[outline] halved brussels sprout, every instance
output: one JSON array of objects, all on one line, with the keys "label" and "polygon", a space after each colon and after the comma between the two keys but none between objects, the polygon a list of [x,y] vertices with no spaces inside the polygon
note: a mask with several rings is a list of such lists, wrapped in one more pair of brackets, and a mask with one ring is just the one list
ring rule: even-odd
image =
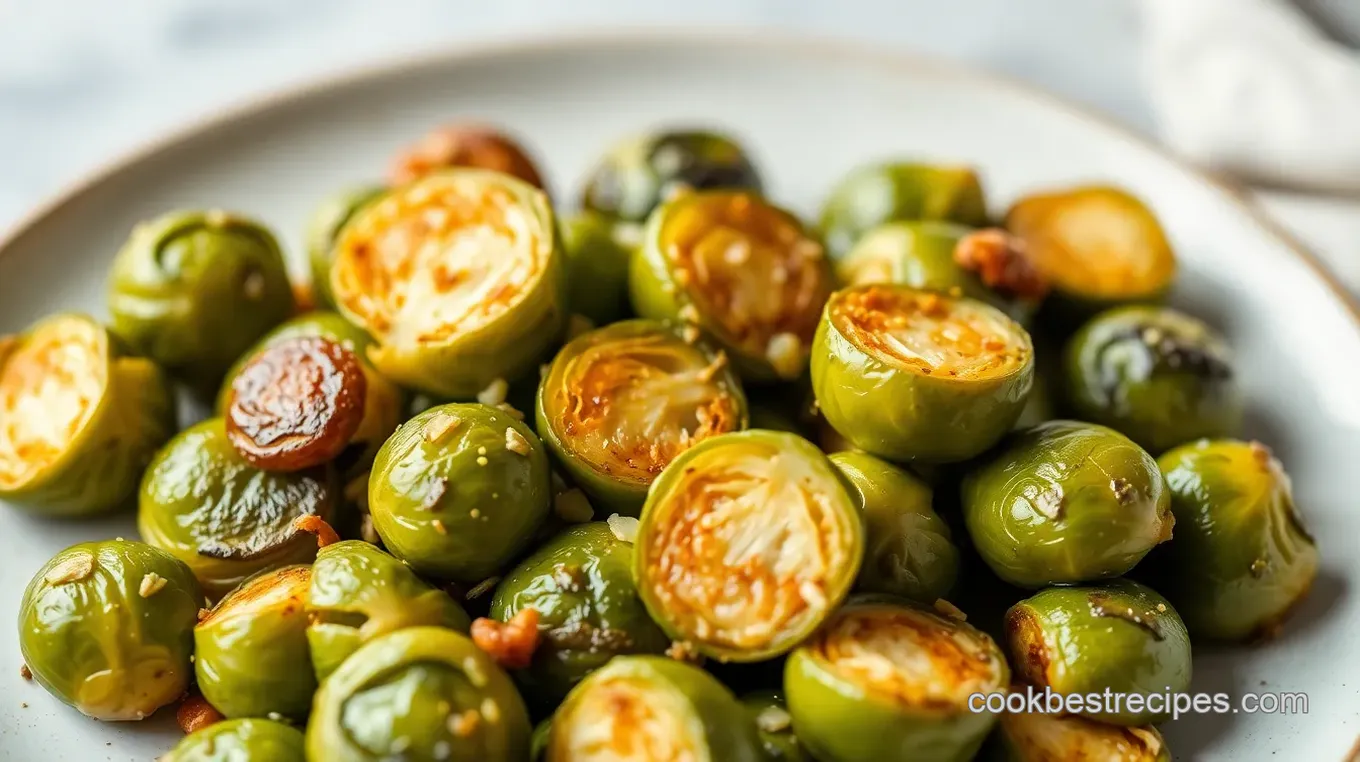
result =
[{"label": "halved brussels sprout", "polygon": [[135,491],[142,472],[158,448],[173,435],[176,423],[175,401],[168,380],[151,360],[129,356],[104,327],[84,315],[59,314],[38,322],[17,337],[0,337],[0,499],[35,514],[50,516],[89,516],[124,505]]},{"label": "halved brussels sprout", "polygon": [[1000,311],[981,302],[893,285],[870,285],[844,289],[833,295],[817,330],[812,357],[812,383],[820,411],[830,425],[859,449],[895,461],[955,462],[971,458],[993,445],[1012,427],[1022,411],[1031,388],[1034,371],[1033,347],[1028,332]]},{"label": "halved brussels sprout", "polygon": [[52,695],[90,717],[105,721],[140,720],[182,697],[192,675],[193,629],[204,597],[189,568],[169,554],[138,541],[110,540],[73,545],[57,554],[38,571],[26,588],[19,610],[19,643],[24,662],[34,678]]},{"label": "halved brussels sprout", "polygon": [[1075,715],[1058,715],[1042,713],[1005,713],[1000,717],[998,733],[1000,756],[995,762],[1059,762],[1088,760],[1095,762],[1172,762],[1172,757],[1160,733],[1153,726],[1125,727],[1092,721]]},{"label": "halved brussels sprout", "polygon": [[1062,309],[1072,316],[1090,314],[1104,306],[1157,299],[1165,293],[1175,279],[1177,264],[1173,250],[1155,215],[1139,199],[1116,187],[1090,186],[1035,194],[1019,199],[1006,214],[1005,227],[1024,241],[1028,250],[1049,281]]},{"label": "halved brussels sprout", "polygon": [[588,677],[571,692],[554,717],[546,755],[547,762],[653,762],[657,760],[721,760],[725,762],[760,762],[763,758],[755,730],[735,696],[707,672],[689,664],[657,656],[619,656]]},{"label": "halved brussels sprout", "polygon": [[1191,644],[1184,624],[1166,599],[1143,585],[1123,579],[1088,587],[1050,588],[1014,605],[1005,616],[1007,648],[1018,677],[1026,683],[1061,694],[1114,695],[1111,700],[1079,713],[1091,719],[1133,727],[1163,720],[1171,714],[1170,705],[1154,712],[1158,702],[1124,702],[1125,697],[1185,692],[1191,680]]},{"label": "halved brussels sprout", "polygon": [[794,215],[746,191],[711,191],[679,195],[659,208],[648,220],[643,242],[630,269],[630,292],[634,308],[641,317],[680,321],[691,335],[707,331],[728,353],[745,379],[755,382],[797,379],[803,372],[819,314],[830,293],[832,277],[820,243],[803,226]]},{"label": "halved brussels sprout", "polygon": [[1036,588],[1054,584],[1072,584],[1119,576],[1131,570],[1154,546],[1171,538],[1174,522],[1165,483],[1154,459],[1124,435],[1102,426],[1071,421],[1053,421],[1015,433],[965,477],[962,488],[962,511],[974,546],[988,566],[1002,579],[1019,587]]},{"label": "halved brussels sprout", "polygon": [[358,211],[337,238],[331,276],[332,293],[341,312],[375,339],[367,354],[379,371],[397,382],[437,396],[470,399],[497,379],[514,379],[532,370],[560,335],[564,325],[566,290],[564,265],[554,217],[544,193],[508,175],[484,170],[462,169],[437,173],[391,191]]},{"label": "halved brussels sprout", "polygon": [[995,715],[969,711],[969,696],[1005,692],[1010,673],[1001,651],[990,637],[965,623],[884,599],[867,599],[846,605],[813,637],[794,651],[786,664],[784,686],[795,734],[814,758],[831,762],[877,762],[899,760],[954,762],[973,758],[996,719]]},{"label": "halved brussels sprout", "polygon": [[697,130],[673,130],[632,137],[617,143],[593,171],[584,190],[582,204],[584,208],[626,221],[641,222],[658,206],[680,192],[723,189],[746,190],[761,193],[762,183],[758,171],[742,146],[733,138],[716,132]]},{"label": "halved brussels sprout", "polygon": [[112,265],[109,283],[109,301],[113,330],[139,354],[157,362],[164,370],[183,380],[200,393],[209,395],[235,360],[259,338],[294,312],[294,296],[279,245],[271,233],[255,221],[220,211],[176,211],[137,226]]},{"label": "halved brussels sprout", "polygon": [[960,560],[959,551],[952,541],[950,529],[932,508],[932,490],[926,482],[908,471],[861,452],[840,452],[828,456],[852,487],[851,494],[861,508],[865,522],[866,550],[856,585],[858,591],[896,595],[929,605],[948,596],[958,576]]},{"label": "halved brussels sprout", "polygon": [[1243,416],[1243,396],[1234,374],[1232,353],[1220,335],[1198,319],[1174,310],[1153,306],[1131,306],[1106,311],[1090,321],[1073,336],[1066,347],[1064,361],[1064,388],[1068,404],[1079,417],[1117,429],[1151,452],[1160,453],[1176,445],[1204,437],[1236,435]]},{"label": "halved brussels sprout", "polygon": [[1164,588],[1194,637],[1230,641],[1274,635],[1295,605],[1305,597],[1318,571],[1319,557],[1313,538],[1306,530],[1294,502],[1291,483],[1280,462],[1260,442],[1202,441],[1176,448],[1160,458],[1177,524],[1174,538],[1146,561],[1151,576]]},{"label": "halved brussels sprout", "polygon": [[672,326],[652,321],[634,319],[589,332],[571,341],[558,353],[540,386],[536,408],[538,429],[562,468],[597,502],[625,515],[637,515],[653,480],[679,453],[706,438],[746,428],[746,403],[739,381],[728,367],[725,354],[712,352],[703,343],[687,343]]},{"label": "halved brussels sprout", "polygon": [[632,575],[633,545],[619,538],[605,521],[571,526],[537,550],[504,578],[497,588],[491,604],[490,617],[506,623],[526,608],[534,608],[539,614],[540,640],[529,668],[513,674],[530,698],[552,706],[559,702],[575,684],[618,654],[664,653],[671,641],[652,621],[640,599]]},{"label": "halved brussels sprout", "polygon": [[305,762],[305,740],[302,732],[284,723],[263,719],[236,719],[216,723],[183,738],[167,755],[160,758],[159,762],[292,762]]},{"label": "halved brussels sprout", "polygon": [[673,639],[691,645],[697,652],[725,661],[751,662],[768,659],[788,651],[815,630],[847,595],[863,560],[865,541],[863,521],[836,468],[813,444],[793,434],[769,431],[750,431],[714,436],[678,456],[652,486],[637,530],[633,572],[648,612]]},{"label": "halved brussels sprout", "polygon": [[378,453],[369,482],[369,508],[378,534],[391,552],[420,573],[466,583],[477,583],[500,571],[522,551],[550,511],[550,467],[541,442],[526,425],[508,413],[484,404],[446,404],[426,410],[401,426]]},{"label": "halved brussels sprout", "polygon": [[743,696],[741,700],[744,708],[755,726],[762,749],[764,762],[814,762],[799,742],[793,730],[792,720],[783,697],[776,691],[758,691]]},{"label": "halved brussels sprout", "polygon": [[465,635],[440,627],[414,627],[393,632],[368,642],[321,684],[306,731],[307,759],[331,762],[372,762],[401,759],[459,762],[521,762],[529,756],[531,728],[526,709],[509,677]]},{"label": "halved brussels sprout", "polygon": [[296,518],[313,514],[329,522],[340,499],[334,473],[323,467],[288,473],[265,472],[250,465],[233,449],[226,436],[224,420],[213,417],[183,431],[159,452],[143,477],[137,523],[142,539],[187,563],[211,598],[223,595],[257,572],[297,563],[309,563],[316,556],[316,540],[293,525]]},{"label": "halved brussels sprout", "polygon": [[641,224],[621,222],[601,214],[585,211],[566,219],[562,224],[563,246],[566,260],[569,312],[582,316],[600,326],[622,319],[630,313],[628,290],[629,265],[635,251],[642,239]]},{"label": "halved brussels sprout", "polygon": [[323,680],[363,644],[384,634],[414,626],[439,626],[466,633],[471,625],[467,614],[448,594],[425,583],[405,564],[369,543],[357,539],[330,544],[320,549],[312,569],[307,606],[309,621],[307,636],[312,664],[318,680]]},{"label": "halved brussels sprout", "polygon": [[507,174],[540,189],[546,188],[538,168],[518,141],[497,128],[488,125],[475,123],[456,123],[438,127],[402,151],[396,158],[389,172],[389,182],[395,186],[413,182],[433,173],[453,168],[474,168]]},{"label": "halved brussels sprout", "polygon": [[318,306],[324,309],[334,309],[334,301],[330,289],[330,272],[334,259],[334,245],[340,231],[358,210],[382,194],[387,189],[379,185],[365,185],[342,189],[323,200],[313,213],[306,231],[305,239],[311,276],[312,291]]},{"label": "halved brussels sprout", "polygon": [[310,662],[306,632],[308,621],[306,608],[311,572],[308,566],[294,565],[257,574],[226,595],[194,628],[195,672],[200,693],[218,711],[228,718],[279,716],[301,721],[307,716],[317,681]]},{"label": "halved brussels sprout", "polygon": [[955,222],[974,227],[986,224],[987,216],[984,194],[978,175],[969,167],[888,162],[863,166],[852,171],[837,184],[823,207],[820,224],[831,257],[836,260],[846,255],[865,232],[886,222],[914,220]]}]

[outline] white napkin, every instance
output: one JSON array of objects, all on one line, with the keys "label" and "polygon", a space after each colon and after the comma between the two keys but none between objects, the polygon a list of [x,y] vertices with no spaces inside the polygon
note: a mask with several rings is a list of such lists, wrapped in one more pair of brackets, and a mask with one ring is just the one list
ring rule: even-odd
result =
[{"label": "white napkin", "polygon": [[1141,0],[1145,34],[1145,73],[1162,138],[1172,149],[1204,166],[1246,179],[1299,189],[1360,192],[1360,55],[1324,36],[1287,0]]}]

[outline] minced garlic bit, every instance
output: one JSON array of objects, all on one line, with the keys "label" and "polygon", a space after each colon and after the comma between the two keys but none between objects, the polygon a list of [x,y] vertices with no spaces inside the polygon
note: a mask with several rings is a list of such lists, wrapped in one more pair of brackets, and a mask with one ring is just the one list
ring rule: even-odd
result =
[{"label": "minced garlic bit", "polygon": [[802,373],[803,357],[803,350],[801,338],[791,333],[783,332],[775,335],[771,338],[766,348],[766,358],[774,368],[777,374],[784,378],[795,378]]},{"label": "minced garlic bit", "polygon": [[507,402],[504,402],[494,406],[499,410],[509,415],[517,420],[523,421],[525,418],[525,414],[514,406]]},{"label": "minced garlic bit", "polygon": [[156,594],[168,584],[168,580],[153,572],[149,572],[143,576],[139,588],[139,595],[143,598],[148,598]]},{"label": "minced garlic bit", "polygon": [[559,518],[568,523],[585,523],[593,520],[594,512],[588,499],[580,489],[572,488],[559,493],[554,498],[553,505],[554,511]]},{"label": "minced garlic bit", "polygon": [[450,431],[456,428],[462,421],[455,415],[444,411],[440,411],[433,414],[426,422],[422,428],[422,433],[426,441],[432,443],[438,442]]},{"label": "minced garlic bit", "polygon": [[444,523],[439,519],[433,519],[431,524],[435,531],[441,535],[448,535],[448,530]]},{"label": "minced garlic bit", "polygon": [[266,285],[264,276],[258,272],[252,272],[245,280],[243,286],[243,291],[245,296],[252,301],[256,301],[263,297]]},{"label": "minced garlic bit", "polygon": [[477,394],[477,399],[480,403],[491,406],[498,405],[506,401],[509,388],[508,382],[503,378],[497,378],[490,383],[487,387]]},{"label": "minced garlic bit", "polygon": [[481,716],[476,710],[470,709],[460,713],[453,714],[449,717],[448,726],[451,733],[460,738],[466,738],[476,733],[481,721]]},{"label": "minced garlic bit", "polygon": [[483,456],[488,454],[488,449],[484,446],[479,446],[477,450],[477,454]]},{"label": "minced garlic bit", "polygon": [[625,517],[616,513],[610,515],[606,521],[611,531],[619,540],[630,543],[634,543],[638,534],[639,522],[637,518],[631,517]]},{"label": "minced garlic bit", "polygon": [[771,706],[763,709],[756,715],[756,725],[763,733],[778,733],[788,730],[791,726],[791,715],[785,710],[776,706]]},{"label": "minced garlic bit", "polygon": [[695,324],[700,322],[700,316],[698,310],[693,304],[685,304],[677,313],[679,318],[686,323]]},{"label": "minced garlic bit", "polygon": [[88,553],[77,553],[66,558],[47,572],[44,576],[44,580],[51,585],[60,585],[81,580],[88,576],[93,571],[94,557]]},{"label": "minced garlic bit", "polygon": [[512,427],[507,427],[505,431],[505,446],[507,450],[523,456],[528,456],[532,450],[531,445],[525,437]]},{"label": "minced garlic bit", "polygon": [[963,622],[967,620],[967,615],[963,611],[953,604],[941,598],[937,598],[933,605],[936,612],[948,618]]},{"label": "minced garlic bit", "polygon": [[485,697],[480,704],[480,713],[488,722],[495,723],[499,721],[500,717],[500,712],[499,707],[491,697]]},{"label": "minced garlic bit", "polygon": [[484,456],[477,456],[476,461],[477,465],[482,466],[488,466],[489,462],[488,458]]},{"label": "minced garlic bit", "polygon": [[611,231],[611,237],[615,243],[625,248],[632,249],[639,247],[643,239],[643,228],[640,224],[632,223],[620,223],[612,226]]},{"label": "minced garlic bit", "polygon": [[673,660],[695,664],[702,664],[703,658],[690,641],[682,640],[672,641],[664,653],[667,657]]},{"label": "minced garlic bit", "polygon": [[701,334],[699,329],[693,325],[685,325],[682,329],[682,337],[685,342],[689,344],[693,344],[699,340]]}]

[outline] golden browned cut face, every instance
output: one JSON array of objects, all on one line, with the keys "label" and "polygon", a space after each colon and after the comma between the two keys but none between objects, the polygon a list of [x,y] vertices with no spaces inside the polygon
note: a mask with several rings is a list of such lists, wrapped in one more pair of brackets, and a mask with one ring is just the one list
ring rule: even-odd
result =
[{"label": "golden browned cut face", "polygon": [[1023,751],[1025,759],[1059,762],[1158,762],[1165,744],[1159,734],[1149,728],[1123,727],[1092,721],[1073,715],[1064,716],[1035,713],[1008,714],[1002,715],[1000,720],[1002,731],[1011,745]]},{"label": "golden browned cut face", "polygon": [[695,720],[684,699],[665,687],[630,675],[611,675],[605,678],[593,681],[573,703],[570,712],[558,719],[549,759],[576,762],[713,762],[707,749],[695,749],[691,740],[705,736],[703,726]]},{"label": "golden browned cut face", "polygon": [[252,577],[220,602],[198,623],[199,628],[268,610],[283,609],[287,615],[302,610],[307,603],[311,576],[311,568],[303,566],[292,566]]}]

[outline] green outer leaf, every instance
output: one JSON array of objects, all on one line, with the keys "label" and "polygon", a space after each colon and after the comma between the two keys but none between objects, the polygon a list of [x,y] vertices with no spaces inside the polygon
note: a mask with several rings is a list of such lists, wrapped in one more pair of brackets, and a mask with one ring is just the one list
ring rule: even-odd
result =
[{"label": "green outer leaf", "polygon": [[834,260],[843,257],[866,231],[884,222],[910,220],[947,221],[977,227],[987,224],[987,215],[984,194],[979,177],[971,168],[903,162],[885,162],[857,167],[839,181],[824,204],[820,219],[829,254]]},{"label": "green outer leaf", "polygon": [[305,740],[302,732],[283,723],[262,719],[236,719],[215,723],[183,738],[160,762],[240,762],[244,760],[267,762],[305,762]]}]

